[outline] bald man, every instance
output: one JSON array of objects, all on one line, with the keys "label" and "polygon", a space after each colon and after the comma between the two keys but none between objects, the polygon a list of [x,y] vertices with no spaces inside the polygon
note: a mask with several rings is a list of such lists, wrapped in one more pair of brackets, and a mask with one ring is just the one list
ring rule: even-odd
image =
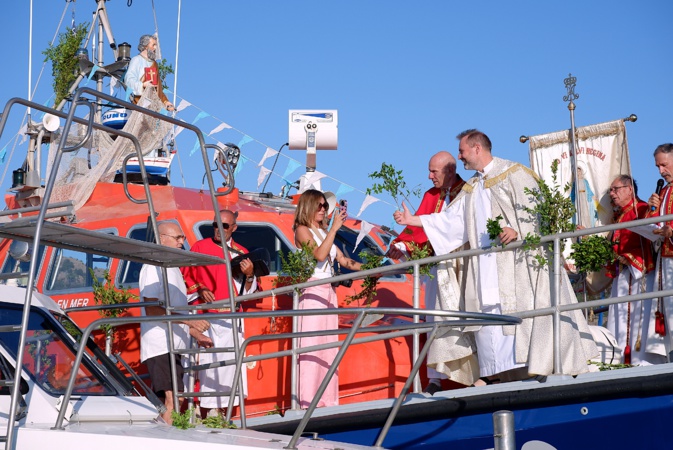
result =
[{"label": "bald man", "polygon": [[[210,303],[230,298],[227,269],[225,264],[185,267],[183,272],[190,300],[198,298],[197,303]],[[225,235],[220,235],[216,220],[213,224],[215,236],[197,241],[192,247],[191,251],[219,257],[223,257],[223,244],[228,247],[230,259],[249,252],[231,238],[237,227],[236,220],[237,216],[234,212],[225,209],[219,212]],[[230,365],[200,371],[198,375],[201,392],[215,392],[230,393],[234,382],[235,366]],[[234,346],[234,328],[231,320],[217,319],[211,321],[211,327],[206,334],[212,339],[216,348],[230,348]],[[247,258],[242,260],[240,266],[243,278],[234,280],[235,295],[249,294],[257,291],[257,282],[254,272],[254,264]],[[202,417],[206,417],[211,410],[224,410],[228,404],[228,397],[219,396],[217,397],[201,397],[200,404]],[[200,365],[236,358],[234,352],[200,354]],[[247,383],[246,370],[242,371],[242,388],[245,396],[247,393]],[[243,342],[244,338],[241,327],[237,325],[238,343]],[[229,312],[229,307],[218,310],[204,310],[201,312]],[[234,404],[238,404],[238,396]]]},{"label": "bald man", "polygon": [[[432,181],[433,187],[425,192],[417,211],[418,215],[435,213],[441,211],[452,201],[462,188],[464,182],[456,172],[456,160],[448,151],[440,151],[431,157],[428,166],[428,179]],[[407,226],[392,243],[388,252],[388,256],[394,259],[408,258],[414,245],[420,247],[428,247],[432,253],[432,248],[422,227]],[[448,379],[444,362],[444,351],[436,344],[428,356],[428,369],[427,374],[430,382],[424,391],[432,395],[441,389],[441,379]],[[425,277],[425,305],[427,309],[443,309],[442,301],[438,299],[437,268],[434,267],[432,277]],[[432,320],[431,316],[426,320]],[[446,266],[441,268],[447,270]]]}]

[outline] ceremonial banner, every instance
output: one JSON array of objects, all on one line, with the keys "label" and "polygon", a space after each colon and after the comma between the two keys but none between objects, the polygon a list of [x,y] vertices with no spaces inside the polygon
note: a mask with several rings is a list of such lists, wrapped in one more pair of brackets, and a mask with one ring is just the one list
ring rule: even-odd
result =
[{"label": "ceremonial banner", "polygon": [[[570,147],[570,130],[529,137],[531,168],[546,182],[549,187],[553,188],[552,172],[551,168],[553,160],[558,160],[557,184],[564,195],[572,198],[577,210],[576,224],[589,228],[613,223],[613,211],[608,191],[612,181],[620,174],[631,175],[630,163],[625,125],[623,119],[599,124],[576,128],[576,160],[579,183],[573,183],[574,178]],[[597,293],[608,288],[611,279],[605,277],[602,272],[588,274],[586,285],[590,292]],[[569,259],[570,243],[566,243],[564,255],[571,269],[573,265]],[[563,192],[567,183],[571,183],[571,190]]]},{"label": "ceremonial banner", "polygon": [[608,193],[610,185],[616,176],[623,174],[631,175],[630,161],[625,126],[622,120],[576,128],[576,139],[579,194],[576,199],[570,148],[570,130],[529,137],[531,168],[551,187],[553,186],[551,166],[554,160],[559,160],[559,169],[557,175],[557,182],[561,190],[568,182],[572,184],[571,191],[564,194],[571,196],[578,210],[580,220],[578,224],[588,228],[612,223],[612,207]]}]

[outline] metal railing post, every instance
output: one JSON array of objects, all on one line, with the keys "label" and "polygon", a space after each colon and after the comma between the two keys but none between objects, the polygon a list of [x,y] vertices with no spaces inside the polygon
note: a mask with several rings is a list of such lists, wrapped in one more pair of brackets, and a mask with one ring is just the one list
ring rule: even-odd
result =
[{"label": "metal railing post", "polygon": [[516,450],[515,429],[514,412],[504,410],[493,413],[494,445],[494,450]]}]

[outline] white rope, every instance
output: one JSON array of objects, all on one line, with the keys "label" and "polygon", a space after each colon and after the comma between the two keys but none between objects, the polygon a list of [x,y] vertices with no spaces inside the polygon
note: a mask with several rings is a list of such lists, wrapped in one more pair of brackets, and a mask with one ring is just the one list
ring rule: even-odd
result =
[{"label": "white rope", "polygon": [[[176,40],[175,70],[174,75],[173,102],[174,108],[177,108],[177,93],[178,73],[179,51],[180,34],[181,16],[181,0],[179,0],[178,3],[177,31]],[[182,179],[183,187],[186,187],[186,182],[183,171],[179,152],[177,152],[178,162],[180,169],[180,174]],[[178,109],[174,109],[172,116],[175,118]]]},{"label": "white rope", "polygon": [[[5,178],[13,155],[19,139],[19,131],[12,139],[14,139],[14,143],[8,156],[6,155],[3,172],[0,178],[0,184],[4,184]],[[65,6],[50,45],[53,45],[58,35],[58,31],[62,24],[68,9],[68,2],[66,2]],[[35,95],[46,66],[46,61],[44,61],[34,87],[30,96],[32,99]],[[19,126],[19,130],[21,130],[25,123],[28,115],[28,111],[26,111]],[[31,56],[29,54],[29,61],[31,60]]]}]

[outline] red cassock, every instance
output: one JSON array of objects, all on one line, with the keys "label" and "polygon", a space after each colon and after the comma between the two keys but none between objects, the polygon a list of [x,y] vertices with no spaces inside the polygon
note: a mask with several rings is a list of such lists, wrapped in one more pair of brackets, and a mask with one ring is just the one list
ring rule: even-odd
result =
[{"label": "red cassock", "polygon": [[[196,293],[201,287],[205,287],[213,292],[217,301],[223,300],[229,298],[229,293],[227,273],[227,269],[225,264],[220,264],[216,265],[185,267],[181,269],[186,285],[188,295]],[[191,248],[191,251],[218,257],[224,257],[222,247],[211,238],[207,238],[196,242]],[[230,243],[230,257],[235,257],[239,255],[248,253],[248,250],[232,241]],[[191,304],[199,304],[203,302],[199,299]],[[211,312],[223,312],[216,310],[207,310]]]},{"label": "red cassock", "polygon": [[[441,211],[447,202],[445,201],[447,193],[449,197],[448,204],[453,200],[460,191],[465,183],[460,176],[456,174],[456,180],[449,190],[444,190],[434,187],[426,191],[416,212],[416,215],[425,215],[435,213]],[[421,247],[430,246],[428,239],[422,227],[411,226],[407,226],[393,242],[391,245],[400,242],[404,244],[408,252],[413,251],[408,243],[412,242]]]},{"label": "red cassock", "polygon": [[[626,259],[630,265],[644,273],[651,271],[654,267],[654,261],[652,251],[651,242],[647,239],[627,229],[614,230],[612,238],[613,247],[615,252]],[[649,207],[644,201],[638,200],[635,208],[633,199],[629,204],[622,209],[620,214],[615,220],[616,223],[622,223],[644,218],[648,215]],[[614,278],[616,275],[616,264],[608,268],[607,275]]]}]

